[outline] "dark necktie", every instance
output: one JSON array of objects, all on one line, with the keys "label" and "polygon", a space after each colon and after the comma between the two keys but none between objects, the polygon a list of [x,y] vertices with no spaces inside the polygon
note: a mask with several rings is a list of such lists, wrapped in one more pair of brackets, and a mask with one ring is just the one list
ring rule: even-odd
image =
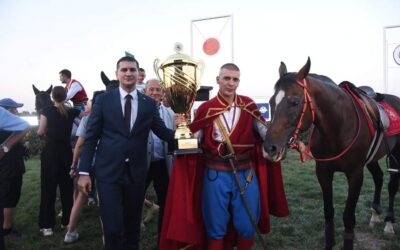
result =
[{"label": "dark necktie", "polygon": [[127,129],[127,131],[130,133],[131,114],[132,105],[131,104],[132,96],[128,94],[125,98],[126,99],[125,104],[124,110],[125,116],[125,125]]}]

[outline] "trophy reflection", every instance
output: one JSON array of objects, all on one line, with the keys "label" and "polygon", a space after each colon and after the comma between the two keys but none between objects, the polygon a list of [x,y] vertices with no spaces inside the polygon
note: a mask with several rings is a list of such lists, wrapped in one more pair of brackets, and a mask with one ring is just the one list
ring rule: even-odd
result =
[{"label": "trophy reflection", "polygon": [[185,115],[186,121],[178,125],[178,127],[175,133],[175,138],[178,142],[178,150],[175,151],[175,154],[196,153],[200,151],[197,138],[194,138],[190,130],[187,126],[188,122],[190,122],[190,112],[196,97],[197,90],[200,84],[199,79],[203,71],[204,65],[202,61],[195,61],[188,55],[181,53],[181,45],[176,43],[175,48],[176,53],[168,57],[161,63],[159,59],[155,59],[154,64],[154,68],[155,72],[161,81],[161,84],[165,90],[166,97],[172,109],[177,114]]}]

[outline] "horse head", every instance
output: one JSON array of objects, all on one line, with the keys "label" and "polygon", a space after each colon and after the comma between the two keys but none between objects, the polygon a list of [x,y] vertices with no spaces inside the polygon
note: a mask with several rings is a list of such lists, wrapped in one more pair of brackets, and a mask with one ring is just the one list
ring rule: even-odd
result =
[{"label": "horse head", "polygon": [[52,85],[45,91],[41,91],[36,88],[34,84],[33,85],[33,90],[35,94],[35,108],[37,113],[40,114],[43,109],[44,108],[53,104],[53,103],[50,96],[53,87]]},{"label": "horse head", "polygon": [[119,87],[119,81],[117,80],[109,80],[109,79],[103,71],[101,71],[101,77],[102,81],[106,87],[106,91],[108,92],[115,88]]},{"label": "horse head", "polygon": [[293,140],[297,140],[298,133],[307,129],[311,126],[310,110],[307,106],[307,95],[305,89],[302,85],[309,72],[311,64],[309,57],[307,63],[302,67],[298,73],[288,73],[286,66],[282,61],[279,70],[280,79],[276,83],[274,89],[274,95],[270,98],[271,112],[271,116],[272,118],[268,128],[263,148],[264,157],[272,161],[281,161],[285,156],[287,148],[292,142]]}]

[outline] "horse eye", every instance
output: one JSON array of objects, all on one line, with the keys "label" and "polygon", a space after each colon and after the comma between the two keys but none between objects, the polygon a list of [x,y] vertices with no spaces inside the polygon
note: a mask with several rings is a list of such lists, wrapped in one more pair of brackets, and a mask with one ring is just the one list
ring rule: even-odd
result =
[{"label": "horse eye", "polygon": [[297,100],[290,100],[289,103],[290,106],[295,106],[299,105],[300,101],[296,99]]}]

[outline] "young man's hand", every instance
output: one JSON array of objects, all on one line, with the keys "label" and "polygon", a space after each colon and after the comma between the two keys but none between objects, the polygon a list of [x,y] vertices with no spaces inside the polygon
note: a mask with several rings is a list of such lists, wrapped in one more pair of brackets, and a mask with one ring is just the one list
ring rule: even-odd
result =
[{"label": "young man's hand", "polygon": [[92,186],[91,179],[89,175],[79,175],[78,183],[78,187],[81,192],[82,192],[87,196],[91,190]]}]

